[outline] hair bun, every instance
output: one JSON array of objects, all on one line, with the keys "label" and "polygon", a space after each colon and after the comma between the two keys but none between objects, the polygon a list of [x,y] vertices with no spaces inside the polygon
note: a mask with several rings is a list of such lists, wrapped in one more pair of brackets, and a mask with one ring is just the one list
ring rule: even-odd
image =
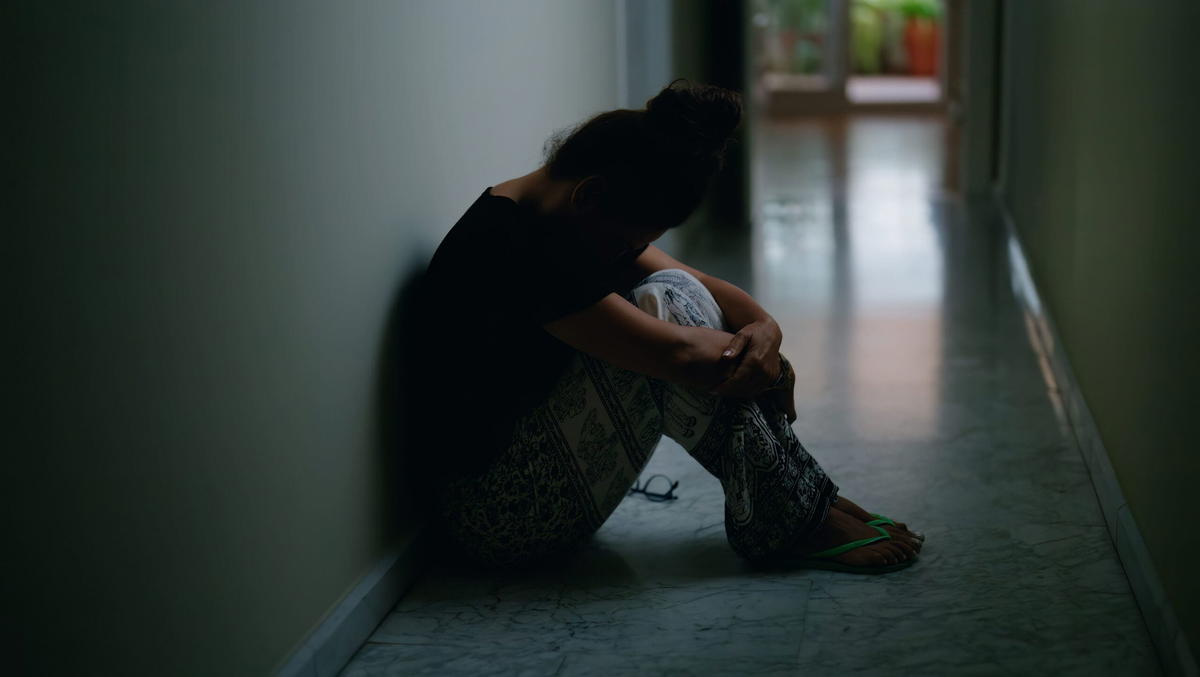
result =
[{"label": "hair bun", "polygon": [[682,78],[674,81],[647,102],[645,115],[647,124],[668,141],[669,145],[693,155],[720,155],[739,124],[742,116],[742,104],[740,95],[736,92],[712,85],[694,85]]}]

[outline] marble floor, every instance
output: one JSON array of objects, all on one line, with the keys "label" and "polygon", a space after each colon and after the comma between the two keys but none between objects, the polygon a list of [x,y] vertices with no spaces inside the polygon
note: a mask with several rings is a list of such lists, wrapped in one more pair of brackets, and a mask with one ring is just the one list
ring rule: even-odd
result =
[{"label": "marble floor", "polygon": [[587,675],[596,674],[861,675],[1155,675],[1161,672],[1130,588],[1106,531],[1085,465],[1054,407],[1012,296],[997,228],[985,210],[969,207],[943,189],[946,137],[939,118],[912,116],[788,121],[761,124],[754,153],[755,223],[750,237],[713,230],[682,234],[671,245],[677,258],[746,287],[782,324],[784,349],[797,371],[797,434],[847,496],[870,510],[901,519],[928,537],[917,563],[892,575],[864,576],[821,571],[760,571],[745,566],[724,543],[721,487],[673,442],[664,438],[643,478],[659,472],[679,482],[674,502],[628,497],[584,551],[530,572],[485,576],[443,565],[423,576],[344,669],[343,675]]}]

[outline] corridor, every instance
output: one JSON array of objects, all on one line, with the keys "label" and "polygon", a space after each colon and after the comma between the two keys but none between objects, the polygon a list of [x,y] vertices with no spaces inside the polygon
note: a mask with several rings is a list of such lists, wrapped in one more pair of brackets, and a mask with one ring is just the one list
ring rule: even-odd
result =
[{"label": "corridor", "polygon": [[869,510],[891,516],[926,534],[926,545],[913,567],[885,576],[861,576],[821,571],[758,571],[746,567],[725,544],[721,487],[672,441],[664,438],[642,478],[661,473],[678,482],[677,500],[657,502],[630,495],[585,550],[536,572],[483,576],[440,562],[416,582],[343,671],[342,675],[629,674],[880,674],[1160,674],[1155,653],[1104,522],[1086,467],[1048,389],[1012,292],[1002,228],[982,209],[971,208],[942,188],[946,140],[941,119],[917,116],[812,118],[762,124],[756,129],[754,229],[748,242],[724,242],[718,232],[679,233],[673,256],[745,287],[784,327],[784,351],[797,369],[795,430],[845,495]]}]

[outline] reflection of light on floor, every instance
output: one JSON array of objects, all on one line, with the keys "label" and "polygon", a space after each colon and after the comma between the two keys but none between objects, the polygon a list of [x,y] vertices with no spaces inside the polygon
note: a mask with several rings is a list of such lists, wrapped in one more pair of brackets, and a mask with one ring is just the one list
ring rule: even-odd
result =
[{"label": "reflection of light on floor", "polygon": [[899,305],[926,307],[937,303],[941,293],[941,263],[933,231],[929,224],[928,206],[925,202],[886,194],[873,197],[871,191],[863,191],[863,200],[851,199],[849,207],[850,221],[856,225],[850,231],[850,247],[853,254],[854,277],[858,283],[855,288],[859,307],[893,307]]},{"label": "reflection of light on floor", "polygon": [[762,201],[757,221],[756,294],[784,328],[784,351],[796,366],[798,408],[811,412],[837,409],[836,429],[825,432],[855,438],[898,440],[928,437],[936,433],[941,385],[941,321],[943,285],[942,255],[930,200],[941,181],[941,123],[934,118],[864,118],[835,123],[817,121],[763,126]]},{"label": "reflection of light on floor", "polygon": [[852,433],[857,437],[894,440],[930,438],[936,434],[940,396],[940,318],[937,308],[913,309],[904,312],[866,313],[857,318],[851,340],[850,397],[859,413]]},{"label": "reflection of light on floor", "polygon": [[831,280],[831,265],[835,249],[831,229],[803,227],[805,223],[831,223],[832,213],[829,201],[805,201],[807,202],[769,203],[764,206],[764,217],[761,242],[763,263],[772,270],[771,281],[777,299],[791,298],[789,292],[795,292],[803,296],[829,297]]}]

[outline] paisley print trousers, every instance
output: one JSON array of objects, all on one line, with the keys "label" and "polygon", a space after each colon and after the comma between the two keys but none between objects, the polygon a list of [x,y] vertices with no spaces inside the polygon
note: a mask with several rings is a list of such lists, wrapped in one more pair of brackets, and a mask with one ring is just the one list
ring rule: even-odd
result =
[{"label": "paisley print trousers", "polygon": [[[786,551],[825,521],[839,489],[797,439],[778,400],[769,392],[750,400],[723,397],[626,370],[579,351],[546,400],[519,419],[510,444],[482,476],[451,481],[442,493],[438,509],[443,535],[465,555],[485,565],[512,567],[579,544],[596,531],[627,494],[664,434],[676,441],[722,484],[725,497],[725,529],[730,546],[743,557],[757,562]],[[681,325],[729,329],[717,303],[701,282],[681,268],[654,272],[637,284],[625,298],[652,316]],[[784,357],[784,375],[795,378]]]}]

